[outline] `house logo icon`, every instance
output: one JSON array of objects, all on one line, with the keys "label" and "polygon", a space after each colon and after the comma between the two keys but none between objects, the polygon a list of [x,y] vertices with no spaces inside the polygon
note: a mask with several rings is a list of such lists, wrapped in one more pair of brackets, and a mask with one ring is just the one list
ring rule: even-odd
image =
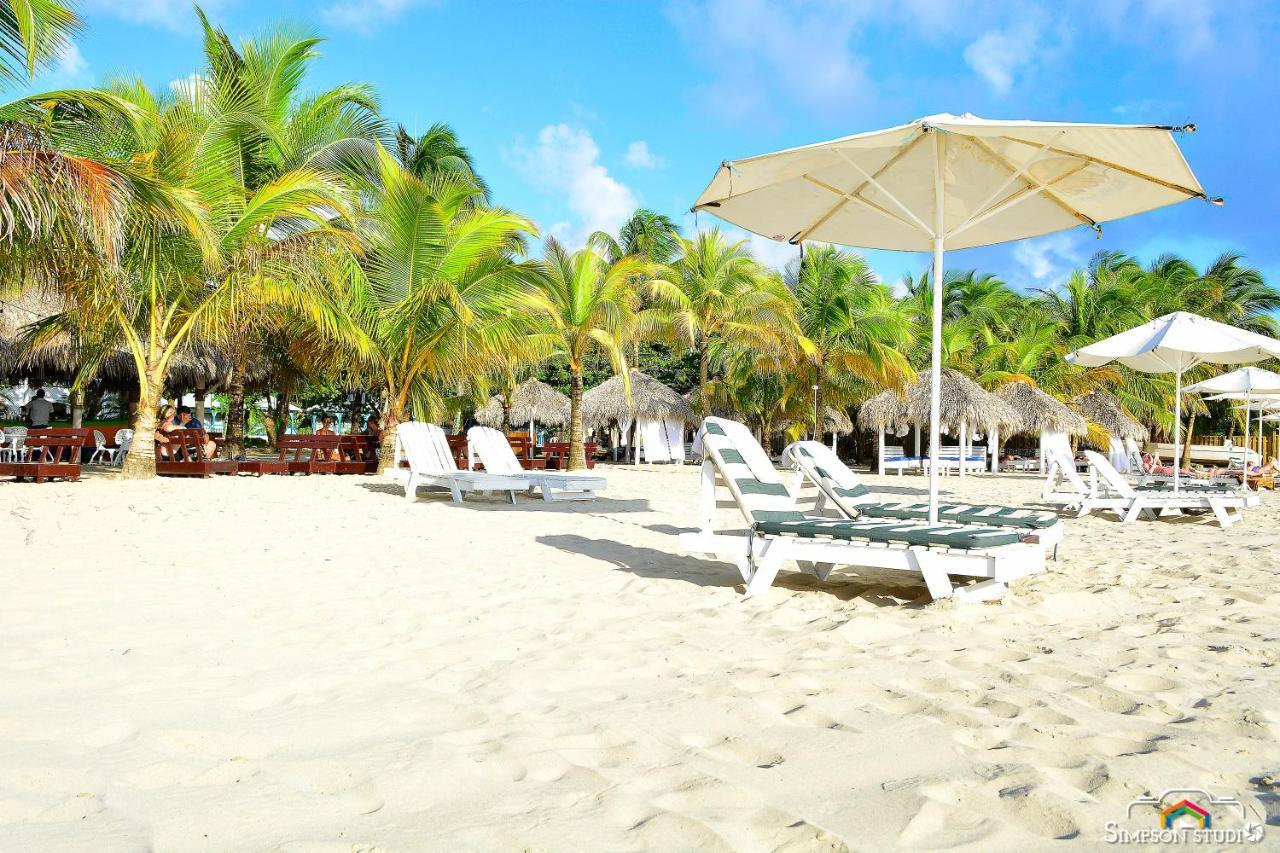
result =
[{"label": "house logo icon", "polygon": [[1160,814],[1160,825],[1166,829],[1174,829],[1179,821],[1184,818],[1188,818],[1195,828],[1204,829],[1211,828],[1212,820],[1210,812],[1196,803],[1189,799],[1183,799],[1164,808]]},{"label": "house logo icon", "polygon": [[1109,844],[1165,845],[1169,846],[1186,844],[1253,845],[1262,842],[1265,836],[1265,825],[1235,796],[1216,796],[1202,789],[1169,789],[1157,796],[1146,795],[1128,803],[1125,821],[1109,821],[1105,826],[1104,841]]}]

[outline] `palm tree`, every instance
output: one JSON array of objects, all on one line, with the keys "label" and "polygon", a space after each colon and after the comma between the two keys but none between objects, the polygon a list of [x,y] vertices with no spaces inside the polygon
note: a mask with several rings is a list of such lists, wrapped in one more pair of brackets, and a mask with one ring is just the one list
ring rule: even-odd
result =
[{"label": "palm tree", "polygon": [[656,306],[645,312],[640,329],[647,334],[664,337],[699,353],[699,404],[705,416],[710,392],[710,370],[715,349],[733,345],[768,351],[779,351],[783,334],[795,330],[794,297],[779,278],[767,275],[750,254],[745,241],[729,242],[718,229],[711,229],[690,240],[679,237],[681,255],[663,267],[647,286]]},{"label": "palm tree", "polygon": [[414,138],[401,124],[397,127],[395,135],[395,148],[397,157],[404,168],[421,178],[429,178],[435,174],[449,173],[471,180],[478,192],[478,198],[486,204],[490,199],[490,189],[476,170],[473,158],[468,149],[462,145],[455,131],[446,123],[435,123],[424,133]]},{"label": "palm tree", "polygon": [[646,208],[639,208],[622,224],[616,237],[601,231],[594,232],[588,239],[588,244],[610,263],[629,257],[641,257],[654,264],[666,264],[674,260],[681,247],[677,225],[669,217]]},{"label": "palm tree", "polygon": [[[791,375],[817,387],[814,412],[825,413],[827,402],[849,406],[860,384],[871,393],[900,385],[914,374],[905,355],[913,341],[913,324],[909,308],[896,301],[861,256],[828,245],[811,249],[800,264],[789,271],[790,284],[796,296],[796,319],[803,337],[795,350],[798,362],[809,369]],[[821,433],[821,422],[814,429]]]},{"label": "palm tree", "polygon": [[0,86],[35,77],[37,70],[58,57],[70,43],[70,39],[80,30],[81,22],[71,5],[53,0],[0,0]]},{"label": "palm tree", "polygon": [[[281,27],[236,46],[197,9],[204,32],[206,73],[181,92],[178,102],[201,128],[203,141],[218,151],[202,171],[202,182],[216,189],[217,215],[214,219],[223,260],[219,273],[226,285],[211,320],[232,361],[228,389],[226,449],[229,456],[244,453],[245,377],[251,355],[271,331],[279,329],[282,307],[307,316],[318,279],[331,276],[343,253],[338,243],[354,247],[355,239],[345,224],[350,189],[343,171],[363,163],[382,130],[374,94],[364,85],[344,84],[304,98],[299,91],[320,39],[304,32]],[[280,217],[270,229],[246,230],[236,227],[244,210],[292,205],[295,215]]]},{"label": "palm tree", "polygon": [[539,264],[522,259],[525,238],[535,233],[532,221],[509,210],[482,205],[476,185],[466,178],[446,171],[423,178],[404,169],[392,154],[380,146],[376,150],[374,179],[362,191],[368,203],[357,215],[365,256],[348,260],[344,278],[331,283],[329,321],[344,339],[343,357],[377,378],[387,396],[382,465],[391,461],[397,424],[413,417],[442,417],[450,394],[477,375],[493,370],[502,353],[527,345],[527,316],[519,310],[527,305],[532,281],[542,273]]},{"label": "palm tree", "polygon": [[569,470],[586,469],[582,412],[584,362],[594,352],[603,354],[623,380],[629,394],[629,378],[624,345],[636,326],[636,295],[630,281],[645,270],[645,262],[631,255],[610,263],[590,247],[571,253],[552,237],[546,241],[544,272],[537,280],[529,303],[545,319],[548,329],[535,337],[568,362],[571,387],[570,447]]}]

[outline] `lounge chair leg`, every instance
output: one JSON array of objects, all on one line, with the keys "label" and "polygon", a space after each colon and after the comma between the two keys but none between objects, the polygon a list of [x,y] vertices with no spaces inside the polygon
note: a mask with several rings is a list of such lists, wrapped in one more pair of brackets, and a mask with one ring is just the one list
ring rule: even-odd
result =
[{"label": "lounge chair leg", "polygon": [[416,477],[412,474],[410,474],[405,483],[405,498],[411,502],[416,499],[417,483]]},{"label": "lounge chair leg", "polygon": [[[1135,522],[1138,518],[1147,508],[1145,504],[1140,500],[1135,499],[1130,505],[1127,512],[1122,515],[1122,524],[1130,524]],[[1117,513],[1120,514],[1121,510],[1117,509]]]},{"label": "lounge chair leg", "polygon": [[[515,490],[508,490],[507,492],[509,500],[512,505],[516,504],[516,495]],[[545,491],[544,493],[544,500],[545,498]]]},{"label": "lounge chair leg", "polygon": [[462,503],[463,499],[462,493],[459,487],[456,483],[451,482],[449,486],[451,494],[452,501],[456,503]]},{"label": "lounge chair leg", "polygon": [[834,564],[830,563],[814,563],[814,575],[821,581],[826,581],[834,567]]},{"label": "lounge chair leg", "polygon": [[916,551],[915,555],[918,568],[924,579],[931,597],[936,600],[951,597],[954,591],[951,581],[945,570],[935,563],[932,554]]},{"label": "lounge chair leg", "polygon": [[768,541],[759,547],[762,552],[755,562],[755,570],[747,585],[746,596],[750,597],[761,594],[767,591],[781,568],[784,552],[777,541]]}]

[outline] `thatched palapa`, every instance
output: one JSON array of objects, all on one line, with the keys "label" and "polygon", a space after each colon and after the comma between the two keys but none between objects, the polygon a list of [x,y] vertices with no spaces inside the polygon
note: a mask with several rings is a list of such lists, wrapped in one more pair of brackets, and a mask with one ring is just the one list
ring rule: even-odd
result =
[{"label": "thatched palapa", "polygon": [[852,433],[855,426],[846,410],[828,406],[825,411],[824,420],[824,432],[846,435]]},{"label": "thatched palapa", "polygon": [[631,399],[629,406],[622,376],[615,376],[585,393],[583,401],[583,420],[586,428],[599,428],[614,422],[623,422],[631,420],[680,420],[688,424],[697,423],[696,415],[685,399],[677,392],[646,374],[633,370],[630,375]]},{"label": "thatched palapa", "polygon": [[1028,434],[1038,434],[1042,432],[1054,432],[1083,437],[1087,432],[1087,424],[1083,417],[1060,401],[1032,385],[1018,381],[1012,381],[998,388],[994,394],[1016,412],[1021,425],[1019,431]]},{"label": "thatched palapa", "polygon": [[[942,373],[940,421],[952,428],[967,423],[971,432],[975,430],[986,432],[998,430],[1007,435],[1022,428],[1017,413],[1001,399],[983,389],[972,380],[952,368],[945,368]],[[926,372],[907,388],[907,409],[910,420],[917,425],[927,425],[930,420],[930,377]]]},{"label": "thatched palapa", "polygon": [[906,401],[893,391],[885,391],[870,398],[859,407],[857,418],[859,426],[870,431],[881,431],[892,434],[908,424],[909,418]]},{"label": "thatched palapa", "polygon": [[1077,407],[1086,419],[1102,428],[1112,435],[1137,441],[1146,441],[1147,431],[1145,427],[1126,413],[1120,403],[1113,396],[1102,391],[1094,391],[1080,397],[1076,401]]},{"label": "thatched palapa", "polygon": [[[536,378],[530,378],[516,388],[511,397],[510,422],[517,425],[535,422],[548,426],[561,426],[569,422],[571,401],[568,396]],[[485,426],[501,428],[503,419],[503,401],[501,395],[495,395],[475,413],[476,421]]]}]

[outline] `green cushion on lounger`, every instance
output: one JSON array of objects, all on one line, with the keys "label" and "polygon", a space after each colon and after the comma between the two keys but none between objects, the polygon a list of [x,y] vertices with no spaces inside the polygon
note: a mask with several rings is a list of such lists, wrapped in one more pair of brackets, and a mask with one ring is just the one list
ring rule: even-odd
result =
[{"label": "green cushion on lounger", "polygon": [[709,434],[724,436],[725,434],[724,430],[715,423],[708,423],[704,422],[705,431]]},{"label": "green cushion on lounger", "polygon": [[1021,536],[1013,531],[987,527],[964,527],[952,525],[940,525],[900,524],[888,522],[835,520],[808,517],[796,520],[757,520],[755,527],[757,532],[775,535],[793,535],[812,538],[822,536],[844,540],[864,539],[870,541],[888,543],[897,542],[925,546],[945,546],[961,549],[983,549],[1021,542]]},{"label": "green cushion on lounger", "polygon": [[789,492],[781,483],[767,483],[751,478],[741,478],[734,481],[741,495],[765,495],[783,497],[789,497]]},{"label": "green cushion on lounger", "polygon": [[[1012,507],[940,504],[938,518],[945,521],[969,524],[980,524],[1033,529],[1048,529],[1059,522],[1058,516],[1052,513],[1035,513]],[[879,503],[857,506],[860,514],[870,517],[915,520],[928,518],[928,503]]]},{"label": "green cushion on lounger", "polygon": [[[1193,492],[1220,492],[1226,494],[1233,493],[1238,486],[1228,483],[1189,482],[1184,480],[1180,482],[1179,487],[1180,491]],[[1173,482],[1154,482],[1156,483],[1142,484],[1134,487],[1136,491],[1159,492],[1173,492]]]},{"label": "green cushion on lounger", "polygon": [[725,449],[720,452],[721,457],[725,463],[745,464],[745,459],[739,451],[732,449]]}]

